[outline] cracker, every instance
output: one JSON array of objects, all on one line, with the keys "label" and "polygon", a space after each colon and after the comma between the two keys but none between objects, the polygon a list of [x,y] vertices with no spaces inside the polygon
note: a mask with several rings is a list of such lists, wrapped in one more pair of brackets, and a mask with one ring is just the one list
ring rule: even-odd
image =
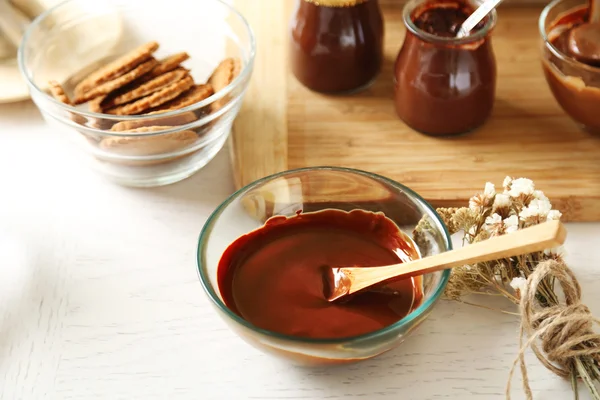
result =
[{"label": "cracker", "polygon": [[[105,101],[103,101],[102,108],[109,108],[128,103],[153,93],[159,89],[163,88],[163,87],[183,79],[187,74],[187,70],[181,68],[163,74],[136,87],[130,88],[131,90],[116,95],[112,95]],[[137,82],[133,82],[134,85]]]},{"label": "cracker", "polygon": [[143,127],[122,132],[124,134],[131,133],[135,135],[121,136],[108,136],[102,139],[99,144],[99,148],[109,151],[114,154],[133,156],[148,156],[172,153],[183,149],[193,144],[198,138],[195,132],[190,130],[184,130],[160,135],[148,136],[136,136],[135,133],[145,133],[156,132],[173,128],[168,126],[152,126],[148,127]]},{"label": "cracker", "polygon": [[166,86],[150,95],[130,103],[110,109],[106,111],[108,114],[119,115],[134,115],[139,114],[151,108],[159,106],[175,98],[193,86],[195,81],[188,75],[182,79]]},{"label": "cracker", "polygon": [[73,104],[65,92],[63,87],[56,81],[55,80],[51,80],[48,84],[49,84],[49,88],[50,92],[55,99],[67,105],[71,105]]},{"label": "cracker", "polygon": [[172,100],[163,104],[159,107],[157,111],[162,112],[170,111],[183,108],[199,102],[209,97],[214,93],[212,85],[208,84],[202,85],[196,85],[179,96]]},{"label": "cracker", "polygon": [[167,72],[169,72],[179,67],[181,63],[189,59],[189,54],[185,52],[180,52],[182,53],[177,53],[160,60],[158,65],[147,75],[152,78],[162,75]]},{"label": "cracker", "polygon": [[114,79],[122,75],[135,68],[135,67],[151,58],[153,53],[158,49],[159,45],[156,41],[152,41],[141,46],[129,52],[89,75],[78,84],[75,89],[75,93],[76,97],[81,97],[85,93],[97,85]]},{"label": "cracker", "polygon": [[208,81],[212,86],[215,93],[221,90],[231,83],[241,72],[241,61],[237,58],[227,58],[221,62],[213,72]]},{"label": "cracker", "polygon": [[[223,89],[227,86],[240,74],[242,66],[240,60],[236,58],[229,58],[222,61],[212,74],[208,81],[213,87],[215,93]],[[228,103],[232,96],[227,95],[222,98],[212,103],[210,107],[212,112],[216,112]]]},{"label": "cracker", "polygon": [[138,78],[151,70],[158,62],[153,58],[144,62],[133,69],[115,79],[96,86],[92,89],[75,98],[75,104],[80,104],[93,99],[99,96],[106,95],[115,90]]},{"label": "cracker", "polygon": [[[181,114],[170,116],[166,116],[162,117],[158,116],[154,118],[146,120],[122,121],[112,126],[111,131],[121,132],[144,127],[160,125],[176,126],[188,124],[198,119],[193,112],[186,112]],[[154,113],[146,114],[147,116]]]},{"label": "cracker", "polygon": [[94,99],[92,99],[88,104],[90,112],[101,113],[103,112],[103,110],[101,106],[102,101],[107,97],[105,96],[99,96]]}]

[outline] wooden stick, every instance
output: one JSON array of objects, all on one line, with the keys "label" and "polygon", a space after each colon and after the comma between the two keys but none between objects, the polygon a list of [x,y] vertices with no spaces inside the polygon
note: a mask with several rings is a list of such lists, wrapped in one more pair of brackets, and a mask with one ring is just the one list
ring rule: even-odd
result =
[{"label": "wooden stick", "polygon": [[411,262],[379,267],[333,268],[330,280],[332,290],[328,300],[332,301],[379,283],[394,279],[405,278],[427,274],[464,265],[516,256],[556,247],[564,243],[566,236],[566,230],[560,221],[549,221],[544,223],[512,233],[491,238],[487,240],[454,250]]}]

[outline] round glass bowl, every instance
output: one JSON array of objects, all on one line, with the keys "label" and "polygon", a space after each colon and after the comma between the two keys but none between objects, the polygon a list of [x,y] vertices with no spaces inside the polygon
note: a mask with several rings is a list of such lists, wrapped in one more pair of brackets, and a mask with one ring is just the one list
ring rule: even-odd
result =
[{"label": "round glass bowl", "polygon": [[[242,99],[251,76],[255,52],[254,36],[246,20],[230,6],[218,0],[202,0],[201,12],[185,12],[190,6],[189,0],[170,0],[167,4],[160,0],[133,2],[126,0],[68,0],[39,16],[30,26],[24,36],[18,57],[20,69],[27,82],[32,98],[47,122],[54,127],[59,136],[68,138],[79,148],[76,152],[97,171],[120,184],[131,186],[154,186],[172,183],[190,176],[210,161],[223,146],[242,103]],[[224,58],[235,57],[240,60],[242,68],[237,77],[227,86],[210,97],[184,108],[159,114],[127,116],[120,116],[90,112],[87,105],[73,107],[57,101],[47,93],[48,80],[55,80],[63,85],[68,92],[88,73],[136,47],[155,40],[161,46],[153,55],[158,59],[180,52],[187,52],[191,57],[182,65],[187,68],[197,84],[205,82]]]},{"label": "round glass bowl", "polygon": [[432,207],[413,191],[398,183],[377,175],[352,169],[322,167],[293,170],[281,173],[258,180],[235,193],[216,209],[206,222],[200,235],[197,252],[197,260],[200,281],[217,312],[240,337],[260,349],[304,365],[342,364],[371,358],[398,346],[426,317],[443,292],[450,274],[449,270],[423,276],[423,300],[420,306],[401,320],[381,330],[355,337],[321,340],[293,337],[257,328],[227,308],[223,301],[217,282],[217,269],[220,258],[228,246],[239,237],[262,226],[268,218],[279,215],[294,216],[298,211],[311,212],[332,208],[347,211],[358,209],[383,213],[397,224],[417,245],[422,257],[437,254],[451,249],[451,240],[443,223]]},{"label": "round glass bowl", "polygon": [[566,55],[550,43],[549,36],[553,22],[570,11],[587,7],[588,0],[554,0],[543,9],[539,19],[539,28],[542,41],[542,64],[546,80],[555,98],[564,111],[576,122],[589,132],[600,133],[600,78],[600,68],[588,66]]}]

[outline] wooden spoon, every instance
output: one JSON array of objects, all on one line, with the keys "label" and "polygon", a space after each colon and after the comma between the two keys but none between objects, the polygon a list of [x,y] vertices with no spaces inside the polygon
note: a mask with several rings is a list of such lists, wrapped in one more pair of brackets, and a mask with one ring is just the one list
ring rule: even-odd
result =
[{"label": "wooden spoon", "polygon": [[595,66],[600,66],[600,0],[590,0],[589,11],[589,21],[573,28],[568,34],[568,51],[572,57],[583,63]]},{"label": "wooden spoon", "polygon": [[564,243],[566,236],[566,230],[560,221],[549,221],[544,223],[505,235],[499,236],[461,248],[410,262],[378,267],[362,267],[345,268],[335,267],[327,270],[325,280],[329,287],[329,292],[325,294],[330,302],[377,284],[397,279],[418,276],[464,265],[516,256],[556,247]]}]

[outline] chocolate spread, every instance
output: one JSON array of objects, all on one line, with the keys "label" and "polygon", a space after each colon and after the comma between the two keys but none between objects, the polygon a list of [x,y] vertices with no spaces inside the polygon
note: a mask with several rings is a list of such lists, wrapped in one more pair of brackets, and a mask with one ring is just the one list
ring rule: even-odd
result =
[{"label": "chocolate spread", "polygon": [[291,336],[322,339],[347,338],[379,330],[400,320],[420,305],[423,298],[421,277],[399,279],[355,294],[340,302],[328,302],[326,295],[326,270],[332,266],[379,266],[397,263],[419,258],[418,250],[399,230],[396,224],[384,215],[356,209],[349,212],[331,209],[310,213],[300,213],[294,217],[277,216],[268,220],[264,226],[241,237],[231,244],[222,256],[217,270],[219,289],[225,303],[231,310],[257,327]]},{"label": "chocolate spread", "polygon": [[600,75],[600,68],[594,66],[593,59],[589,64],[583,63],[584,59],[574,56],[572,46],[570,42],[572,30],[586,22],[588,18],[588,6],[581,6],[573,9],[563,14],[556,20],[551,22],[547,34],[549,43],[558,51],[558,55],[546,49],[543,61],[543,70],[550,88],[557,101],[569,116],[588,129],[595,132],[600,132]]},{"label": "chocolate spread", "polygon": [[[383,21],[377,0],[348,0],[339,5],[330,5],[316,4],[309,0],[299,0],[299,4],[292,18],[290,42],[290,55],[292,72],[303,85],[314,91],[330,93],[348,92],[360,89],[370,84],[378,74],[381,68],[383,57]],[[341,3],[328,0],[325,4]]]},{"label": "chocolate spread", "polygon": [[407,28],[405,39],[396,61],[394,75],[396,112],[407,125],[420,132],[432,135],[450,135],[462,133],[475,129],[485,122],[491,113],[494,103],[496,80],[496,64],[488,31],[481,34],[481,30],[494,22],[488,18],[481,23],[464,39],[454,39],[462,23],[475,10],[468,4],[462,1],[449,0],[445,1],[424,1],[408,14],[411,21],[405,21]]}]

